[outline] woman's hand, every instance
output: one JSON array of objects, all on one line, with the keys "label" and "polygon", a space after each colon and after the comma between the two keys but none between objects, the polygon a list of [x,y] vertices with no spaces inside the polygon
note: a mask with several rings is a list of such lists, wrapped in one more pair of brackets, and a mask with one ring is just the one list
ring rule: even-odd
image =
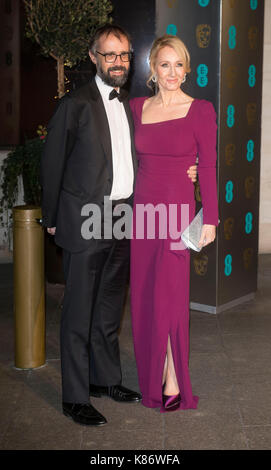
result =
[{"label": "woman's hand", "polygon": [[214,241],[216,236],[216,227],[217,226],[213,225],[204,224],[202,228],[201,236],[199,242],[199,246],[202,247],[206,246],[210,243]]},{"label": "woman's hand", "polygon": [[56,229],[56,227],[51,227],[53,228],[47,228],[47,232],[51,235],[55,235]]},{"label": "woman's hand", "polygon": [[197,181],[197,165],[193,165],[192,167],[191,165],[187,171],[188,176],[192,181],[193,183]]}]

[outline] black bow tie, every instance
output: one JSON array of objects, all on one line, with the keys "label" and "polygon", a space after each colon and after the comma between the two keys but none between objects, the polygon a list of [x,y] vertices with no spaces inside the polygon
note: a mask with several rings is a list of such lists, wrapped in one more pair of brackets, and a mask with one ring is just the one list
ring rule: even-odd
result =
[{"label": "black bow tie", "polygon": [[125,98],[126,94],[124,90],[120,89],[120,93],[117,92],[116,89],[114,89],[110,92],[109,96],[109,100],[113,100],[115,98],[119,98],[117,99],[121,102],[123,102],[124,98]]}]

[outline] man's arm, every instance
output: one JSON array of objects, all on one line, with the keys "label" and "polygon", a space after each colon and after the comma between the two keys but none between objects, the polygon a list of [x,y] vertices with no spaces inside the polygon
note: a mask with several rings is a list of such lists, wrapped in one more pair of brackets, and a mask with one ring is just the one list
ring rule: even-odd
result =
[{"label": "man's arm", "polygon": [[[57,108],[48,125],[46,140],[41,160],[41,166],[40,171],[42,191],[42,225],[51,228],[55,228],[59,196],[67,157],[72,146],[72,141],[74,137],[72,130],[75,126],[72,108],[72,100],[66,96],[61,99]],[[55,234],[50,232],[48,233]]]}]

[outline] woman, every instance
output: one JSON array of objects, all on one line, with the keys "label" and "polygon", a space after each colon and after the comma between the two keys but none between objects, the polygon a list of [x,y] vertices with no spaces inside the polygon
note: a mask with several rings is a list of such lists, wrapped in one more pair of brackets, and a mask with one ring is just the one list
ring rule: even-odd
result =
[{"label": "woman", "polygon": [[[130,102],[135,125],[135,143],[139,161],[139,165],[134,200],[134,229],[131,247],[131,296],[133,336],[140,388],[142,393],[142,404],[150,408],[159,407],[161,412],[197,408],[198,396],[193,396],[188,367],[189,353],[189,292],[190,254],[188,249],[181,249],[172,234],[168,216],[166,224],[166,235],[159,233],[157,217],[150,228],[151,217],[147,220],[148,224],[147,228],[145,215],[144,235],[138,236],[141,229],[138,213],[138,209],[150,204],[156,207],[166,207],[168,211],[171,203],[175,207],[178,226],[182,232],[195,215],[194,187],[186,172],[189,166],[194,164],[198,155],[198,172],[203,209],[203,226],[200,245],[205,246],[214,241],[218,217],[216,185],[216,115],[212,104],[206,100],[194,99],[183,92],[181,86],[190,70],[190,59],[188,51],[182,41],[175,36],[165,35],[154,42],[150,54],[150,73],[149,84],[152,80],[156,84],[157,93],[152,97],[135,98]],[[182,220],[181,204],[189,208],[188,219]],[[146,228],[155,229],[155,236],[150,237]]]}]

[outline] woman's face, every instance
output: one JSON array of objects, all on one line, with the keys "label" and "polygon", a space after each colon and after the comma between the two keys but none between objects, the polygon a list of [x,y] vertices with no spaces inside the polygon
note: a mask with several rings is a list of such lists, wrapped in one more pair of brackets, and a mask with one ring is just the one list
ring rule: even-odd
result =
[{"label": "woman's face", "polygon": [[184,61],[173,48],[169,46],[164,46],[158,53],[155,66],[155,70],[157,77],[157,82],[160,90],[169,91],[174,91],[179,89],[182,83],[185,74]]}]

